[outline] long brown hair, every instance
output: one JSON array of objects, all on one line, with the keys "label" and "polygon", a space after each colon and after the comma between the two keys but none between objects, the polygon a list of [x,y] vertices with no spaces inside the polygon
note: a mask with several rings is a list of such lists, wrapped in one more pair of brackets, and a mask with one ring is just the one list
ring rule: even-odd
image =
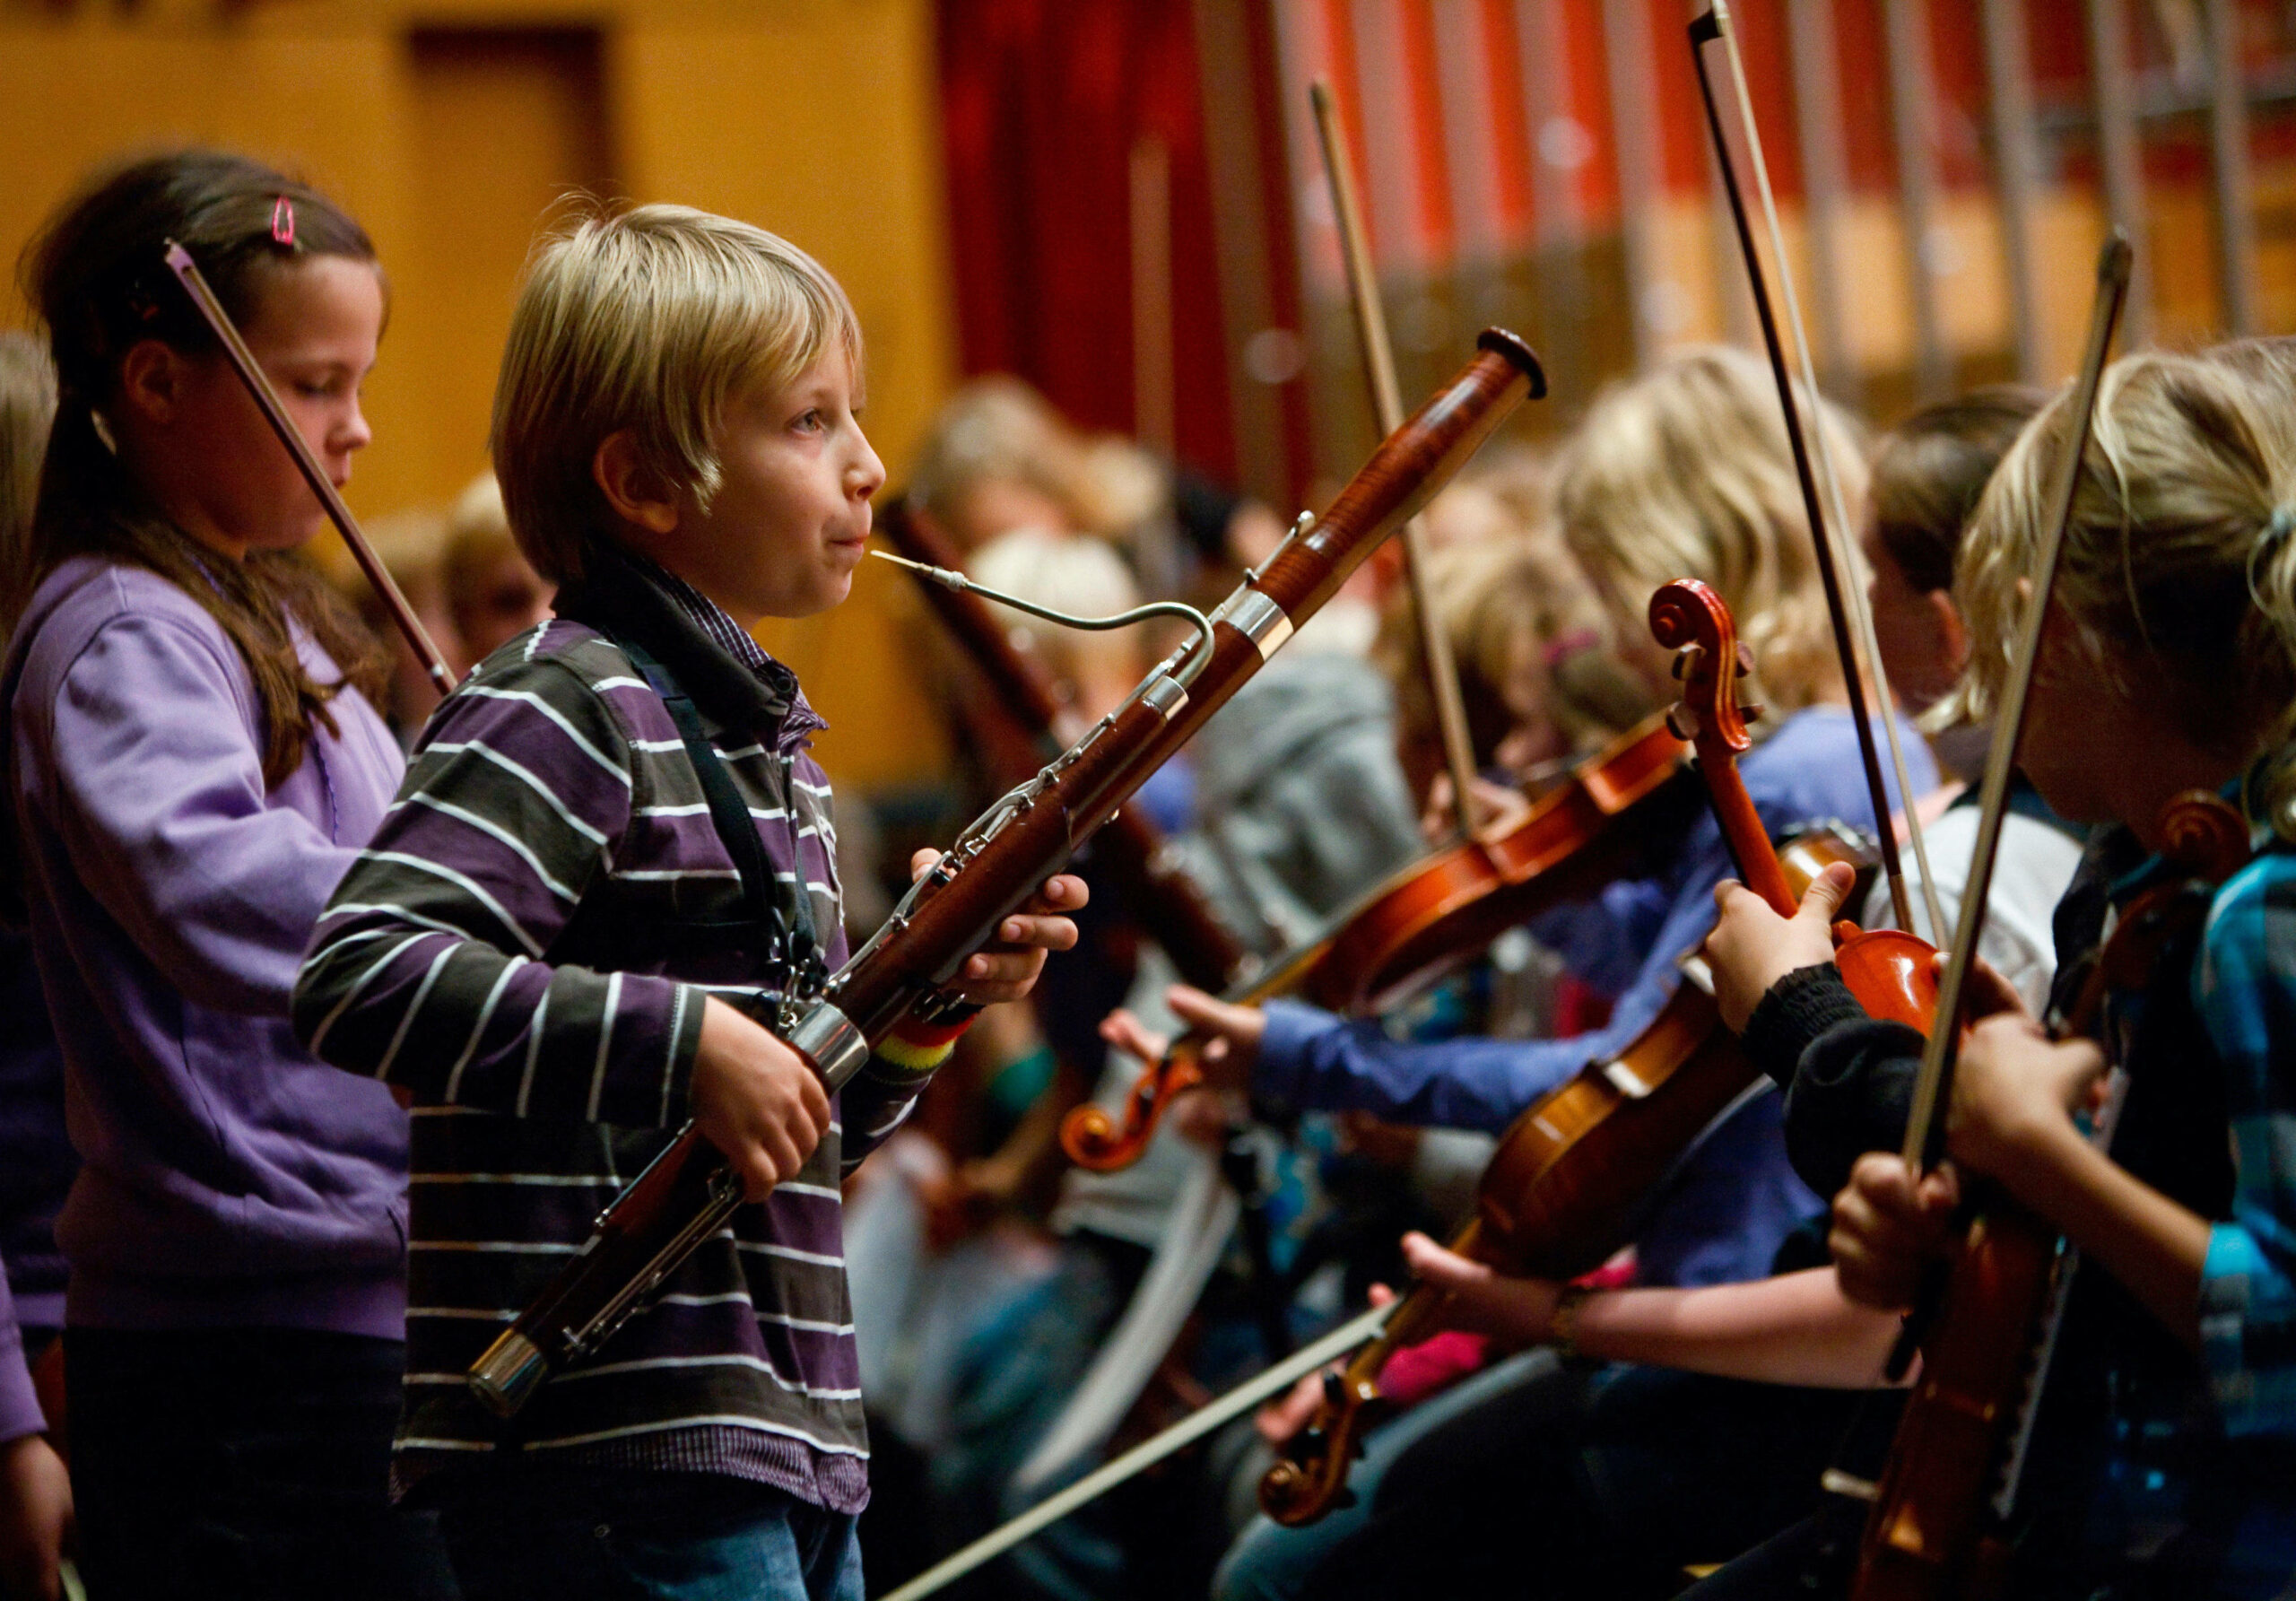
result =
[{"label": "long brown hair", "polygon": [[[195,150],[139,161],[100,175],[55,215],[27,251],[21,268],[24,293],[46,326],[58,385],[58,405],[41,471],[26,572],[14,590],[20,606],[44,576],[74,555],[95,555],[146,568],[176,584],[215,618],[246,661],[264,711],[263,769],[266,785],[276,786],[302,763],[313,725],[338,732],[329,702],[347,683],[371,698],[380,694],[387,665],[379,643],[297,554],[259,552],[240,561],[216,559],[168,520],[106,442],[103,410],[115,396],[127,352],[152,337],[189,355],[213,352],[214,340],[165,268],[161,253],[170,239],[190,251],[233,319],[244,324],[258,306],[266,272],[311,256],[336,256],[372,263],[376,253],[361,225],[318,192],[240,155]],[[293,640],[300,623],[342,669],[337,683],[317,683],[303,666]],[[292,227],[274,226],[291,210]]]}]

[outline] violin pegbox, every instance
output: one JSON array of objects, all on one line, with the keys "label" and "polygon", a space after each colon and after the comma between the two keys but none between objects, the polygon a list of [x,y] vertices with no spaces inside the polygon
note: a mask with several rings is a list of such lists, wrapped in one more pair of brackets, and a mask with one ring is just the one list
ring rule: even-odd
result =
[{"label": "violin pegbox", "polygon": [[1678,738],[1702,746],[1716,741],[1732,755],[1744,753],[1752,744],[1747,726],[1761,709],[1739,703],[1736,681],[1751,674],[1752,654],[1737,639],[1733,618],[1724,602],[1706,583],[1694,579],[1680,579],[1661,587],[1653,596],[1648,612],[1653,637],[1661,647],[1676,651],[1673,672],[1683,686],[1681,698],[1668,712],[1668,723]]}]

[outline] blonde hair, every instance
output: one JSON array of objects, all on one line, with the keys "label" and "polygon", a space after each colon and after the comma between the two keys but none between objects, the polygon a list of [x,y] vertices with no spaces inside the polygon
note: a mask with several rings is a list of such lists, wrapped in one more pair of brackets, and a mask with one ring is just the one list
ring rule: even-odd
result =
[{"label": "blonde hair", "polygon": [[32,566],[31,531],[41,465],[57,402],[57,377],[43,344],[28,333],[0,329],[0,640],[5,638],[29,595]]},{"label": "blonde hair", "polygon": [[1087,440],[1032,386],[1013,375],[998,373],[970,379],[941,405],[910,468],[909,496],[915,502],[949,525],[961,519],[966,496],[984,482],[1004,481],[1025,485],[1057,507],[1076,532],[1112,535],[1160,509],[1161,483],[1144,483],[1137,448],[1112,439]]},{"label": "blonde hair", "polygon": [[607,507],[591,473],[599,443],[622,429],[633,431],[643,464],[669,489],[687,489],[706,504],[722,481],[713,439],[728,396],[744,387],[778,387],[803,374],[833,347],[842,351],[860,385],[863,351],[859,322],[841,286],[806,253],[757,227],[686,207],[651,204],[613,215],[589,214],[544,241],[532,260],[514,311],[495,399],[491,448],[509,524],[521,550],[543,578],[562,583],[579,577],[589,542],[608,533]]},{"label": "blonde hair", "polygon": [[[1744,696],[1786,714],[1825,699],[1841,682],[1809,527],[1774,383],[1765,366],[1735,348],[1708,347],[1682,353],[1646,375],[1613,386],[1600,394],[1563,451],[1557,473],[1556,506],[1564,536],[1593,581],[1639,640],[1648,638],[1640,610],[1655,589],[1676,579],[1695,578],[1713,587],[1729,607],[1754,661],[1754,681],[1744,686]],[[1861,500],[1866,481],[1863,431],[1848,413],[1821,399],[1813,409],[1849,503]],[[1842,572],[1844,585],[1863,582],[1861,572]]]},{"label": "blonde hair", "polygon": [[[1107,543],[1094,536],[1023,527],[1000,534],[971,553],[965,564],[967,573],[980,583],[1048,608],[1086,617],[1108,616],[1140,605],[1140,595],[1127,566]],[[1071,679],[1095,666],[1137,672],[1142,648],[1136,631],[1079,631],[1062,628],[990,601],[989,609],[1012,630],[1025,633],[1036,652],[1055,673]]]},{"label": "blonde hair", "polygon": [[[1575,751],[1597,749],[1648,709],[1631,674],[1616,659],[1609,619],[1573,557],[1551,526],[1498,538],[1437,548],[1428,557],[1428,584],[1439,625],[1444,628],[1457,664],[1478,760],[1486,760],[1515,722],[1518,709],[1508,701],[1509,682],[1526,655],[1538,658],[1545,688],[1541,710]],[[1416,615],[1406,589],[1399,585],[1385,610],[1372,656],[1395,686],[1397,725],[1406,737],[1431,737],[1438,725]],[[1589,670],[1597,657],[1609,671]]]},{"label": "blonde hair", "polygon": [[[2253,360],[2247,345],[2217,359],[2146,352],[2121,359],[2104,372],[2052,595],[2097,666],[2123,689],[2165,699],[2167,709],[2201,748],[2245,761],[2296,733],[2296,367]],[[1971,657],[1956,698],[1974,718],[1991,715],[2005,685],[2024,600],[2019,583],[2031,576],[2074,422],[2069,389],[2059,394],[2012,446],[1981,500],[1957,562],[1954,593],[1970,629]],[[2271,782],[2274,824],[2296,821],[2296,770],[2284,766]]]}]

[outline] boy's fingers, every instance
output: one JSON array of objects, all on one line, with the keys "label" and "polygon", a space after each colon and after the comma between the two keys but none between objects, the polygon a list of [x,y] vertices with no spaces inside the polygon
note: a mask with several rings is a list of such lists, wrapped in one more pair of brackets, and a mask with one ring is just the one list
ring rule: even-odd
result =
[{"label": "boy's fingers", "polygon": [[1089,887],[1081,877],[1072,874],[1058,874],[1046,882],[1031,902],[1047,909],[1073,910],[1083,907],[1089,901]]},{"label": "boy's fingers", "polygon": [[998,941],[1004,944],[1045,950],[1066,950],[1074,947],[1077,940],[1076,925],[1065,916],[1015,914],[1004,919],[997,929]]},{"label": "boy's fingers", "polygon": [[1040,970],[1046,957],[1044,951],[1034,947],[1006,953],[983,951],[970,958],[964,970],[965,982],[971,990],[1028,984]]},{"label": "boy's fingers", "polygon": [[1827,866],[1811,883],[1802,898],[1796,916],[1812,918],[1829,927],[1855,882],[1855,872],[1845,863],[1833,863]]},{"label": "boy's fingers", "polygon": [[1249,1031],[1257,1021],[1253,1008],[1228,1004],[1186,985],[1175,985],[1168,992],[1168,1002],[1177,1015],[1190,1024],[1225,1037]]},{"label": "boy's fingers", "polygon": [[779,1160],[761,1140],[753,1144],[733,1162],[744,1183],[745,1198],[752,1201],[762,1200],[780,1180],[781,1171]]},{"label": "boy's fingers", "polygon": [[1470,1290],[1481,1287],[1493,1276],[1489,1266],[1463,1258],[1436,1244],[1430,1237],[1413,1232],[1405,1236],[1402,1245],[1405,1261],[1418,1277],[1435,1287],[1451,1291]]},{"label": "boy's fingers", "polygon": [[1128,1011],[1119,1009],[1104,1019],[1099,1030],[1101,1039],[1112,1046],[1147,1061],[1159,1060],[1169,1048],[1169,1041],[1160,1035],[1150,1031]]}]

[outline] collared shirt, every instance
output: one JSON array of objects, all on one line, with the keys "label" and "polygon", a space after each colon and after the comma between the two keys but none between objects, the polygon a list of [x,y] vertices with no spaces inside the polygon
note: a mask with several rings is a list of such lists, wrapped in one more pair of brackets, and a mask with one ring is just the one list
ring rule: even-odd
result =
[{"label": "collared shirt", "polygon": [[625,557],[633,567],[657,585],[697,630],[787,700],[785,684],[788,670],[773,661],[754,639],[713,600],[678,575],[639,553],[624,552]]}]

